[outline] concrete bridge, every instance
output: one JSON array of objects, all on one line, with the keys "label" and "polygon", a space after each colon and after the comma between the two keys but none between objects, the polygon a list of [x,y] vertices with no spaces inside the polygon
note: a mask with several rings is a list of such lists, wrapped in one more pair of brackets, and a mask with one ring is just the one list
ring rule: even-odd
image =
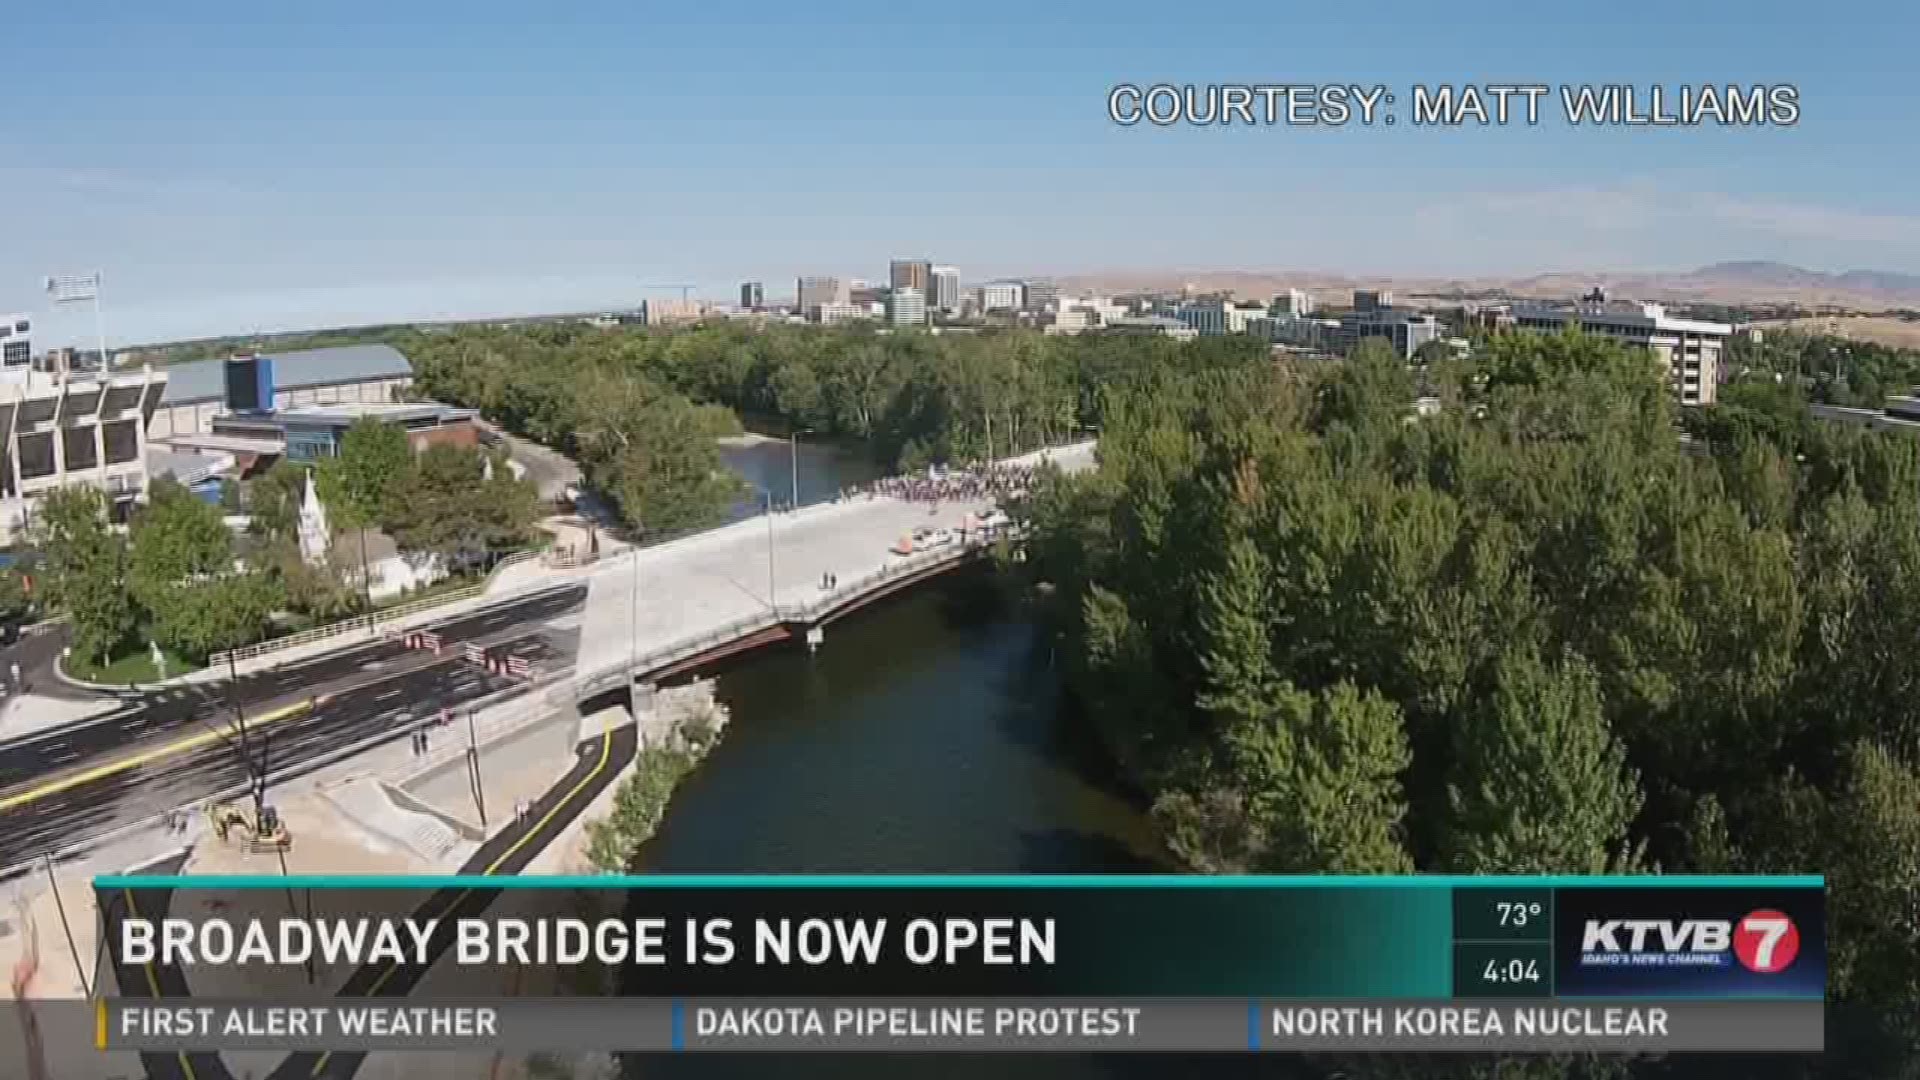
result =
[{"label": "concrete bridge", "polygon": [[[582,698],[624,687],[633,679],[659,681],[752,648],[801,636],[818,646],[833,619],[979,557],[989,544],[983,538],[901,557],[891,547],[916,528],[958,529],[967,516],[987,509],[986,501],[942,503],[936,508],[888,496],[862,496],[843,502],[816,505],[793,512],[759,517],[608,560],[591,570],[576,669],[576,690]],[[1093,466],[1093,441],[1009,459],[1009,463],[1030,464],[1047,461],[1073,473]],[[838,579],[835,588],[822,588],[823,573]]]}]

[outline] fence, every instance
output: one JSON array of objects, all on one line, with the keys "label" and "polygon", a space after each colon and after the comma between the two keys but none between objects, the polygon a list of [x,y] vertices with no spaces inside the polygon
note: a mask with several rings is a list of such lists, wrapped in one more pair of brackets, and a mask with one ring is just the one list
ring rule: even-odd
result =
[{"label": "fence", "polygon": [[920,553],[901,559],[825,593],[809,603],[771,606],[765,610],[679,640],[626,661],[616,661],[591,672],[577,674],[576,691],[583,697],[624,685],[632,674],[657,670],[730,641],[780,625],[812,623],[883,584],[947,564],[958,563],[985,551],[999,536],[1016,536],[1008,529],[948,547]]},{"label": "fence", "polygon": [[[382,622],[402,619],[434,607],[480,596],[499,573],[508,567],[539,558],[543,551],[535,549],[517,552],[504,558],[491,569],[485,581],[400,605],[367,613],[334,623],[238,648],[232,651],[232,660],[239,661],[375,627]],[[208,666],[212,667],[228,663],[229,653],[217,652],[209,655]]]}]

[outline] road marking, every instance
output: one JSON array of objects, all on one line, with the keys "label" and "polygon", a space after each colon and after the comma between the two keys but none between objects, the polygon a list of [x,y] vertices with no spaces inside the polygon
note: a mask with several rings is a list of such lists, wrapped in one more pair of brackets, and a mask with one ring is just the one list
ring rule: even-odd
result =
[{"label": "road marking", "polygon": [[385,701],[404,694],[404,688],[397,688],[375,696],[375,701]]},{"label": "road marking", "polygon": [[[198,733],[175,742],[97,766],[0,799],[0,813],[85,784],[206,745],[227,736],[223,728]],[[247,727],[253,729],[307,711],[314,702],[301,702],[247,719]]]},{"label": "road marking", "polygon": [[[605,770],[610,760],[613,729],[610,719],[604,722],[600,756],[593,769],[586,774],[512,845],[481,872],[481,876],[491,876],[510,858],[535,836],[545,829],[559,812]],[[398,969],[398,964],[390,964],[363,996],[374,997]],[[309,1075],[316,1078],[322,1075],[330,1059],[331,1050],[319,1056]],[[465,889],[446,906],[443,913],[454,911],[473,890]],[[636,756],[639,748],[636,741]]]},{"label": "road marking", "polygon": [[[143,964],[151,995],[157,1002],[163,998],[152,963]],[[191,1080],[198,1080],[197,1073],[193,1068],[185,1052],[177,1052],[177,1058],[185,1075]],[[123,893],[128,905],[129,911],[135,918],[141,918],[131,889],[124,889]]]}]

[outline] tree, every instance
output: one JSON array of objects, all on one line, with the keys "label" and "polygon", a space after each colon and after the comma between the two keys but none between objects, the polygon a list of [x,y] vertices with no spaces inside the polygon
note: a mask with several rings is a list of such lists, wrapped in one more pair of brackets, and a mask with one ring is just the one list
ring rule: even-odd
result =
[{"label": "tree", "polygon": [[1606,721],[1599,680],[1588,663],[1572,655],[1550,666],[1531,650],[1509,652],[1498,664],[1491,693],[1457,721],[1450,791],[1449,865],[1464,873],[1596,874],[1622,870],[1627,831],[1642,802],[1634,776]]},{"label": "tree", "polygon": [[297,540],[302,502],[310,473],[308,469],[297,463],[282,459],[269,470],[246,483],[244,500],[249,518],[249,534],[275,540]]},{"label": "tree", "polygon": [[193,661],[204,662],[210,654],[230,650],[260,640],[271,628],[271,617],[284,600],[284,593],[276,579],[263,572],[231,573],[215,579],[175,586],[167,591],[164,604],[154,611],[153,632],[156,640]]},{"label": "tree", "polygon": [[493,469],[493,479],[486,481],[487,456],[482,452],[451,445],[435,445],[416,456],[388,494],[383,516],[393,537],[403,550],[438,556],[450,570],[464,568],[492,548],[521,540],[537,513],[537,494],[530,483],[516,478],[503,465]]},{"label": "tree", "polygon": [[352,423],[343,437],[338,455],[322,461],[316,480],[318,496],[330,512],[333,526],[359,531],[363,600],[371,608],[371,578],[366,556],[366,530],[381,524],[383,511],[392,504],[390,496],[414,457],[404,430],[367,415]]},{"label": "tree", "polygon": [[218,508],[207,503],[179,483],[164,478],[151,483],[146,504],[132,518],[128,584],[136,601],[152,616],[163,615],[174,591],[197,580],[232,572],[234,559],[232,537]]},{"label": "tree", "polygon": [[625,873],[632,869],[633,858],[642,844],[652,837],[662,819],[672,792],[695,764],[694,755],[680,748],[641,749],[634,774],[622,783],[616,794],[614,806],[608,817],[588,824],[588,862],[602,873]]},{"label": "tree", "polygon": [[32,598],[29,592],[25,576],[20,572],[10,569],[0,572],[0,623],[15,622],[25,617],[31,609]]},{"label": "tree", "polygon": [[128,558],[125,540],[107,526],[105,498],[96,488],[77,485],[57,489],[47,495],[31,534],[31,544],[40,554],[49,599],[66,611],[73,628],[72,650],[83,659],[102,661],[127,640],[136,625],[135,605],[126,587]]}]

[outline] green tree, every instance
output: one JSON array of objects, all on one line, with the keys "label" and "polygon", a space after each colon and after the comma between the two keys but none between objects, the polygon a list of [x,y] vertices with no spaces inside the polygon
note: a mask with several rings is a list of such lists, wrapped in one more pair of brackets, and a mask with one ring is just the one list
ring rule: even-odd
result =
[{"label": "green tree", "polygon": [[105,498],[96,488],[78,485],[56,489],[48,495],[32,528],[30,544],[38,551],[49,600],[66,612],[73,628],[71,649],[81,658],[101,662],[128,640],[136,624],[136,608],[126,586],[128,557],[125,539],[107,525]]},{"label": "green tree", "polygon": [[366,415],[354,421],[342,438],[338,455],[322,461],[316,478],[317,494],[327,509],[332,527],[359,531],[363,600],[371,607],[371,580],[366,558],[366,531],[383,523],[382,513],[394,504],[391,495],[408,469],[414,456],[404,430]]},{"label": "green tree", "polygon": [[520,541],[537,513],[537,494],[530,483],[515,478],[503,465],[494,469],[491,481],[486,479],[488,457],[482,452],[451,445],[435,445],[416,456],[388,494],[383,516],[394,539],[404,551],[438,556],[449,570],[460,570],[477,562],[488,550]]},{"label": "green tree", "polygon": [[32,601],[24,574],[10,569],[0,572],[0,622],[15,622],[25,618],[31,609]]},{"label": "green tree", "polygon": [[1465,873],[1597,874],[1624,870],[1628,828],[1642,804],[1635,777],[1607,723],[1599,680],[1589,664],[1572,655],[1551,666],[1528,649],[1507,654],[1498,664],[1491,693],[1457,722],[1450,790],[1449,865]]},{"label": "green tree", "polygon": [[602,873],[627,873],[633,868],[633,860],[641,845],[653,836],[661,821],[672,793],[696,762],[692,753],[676,748],[641,749],[634,774],[622,783],[616,794],[614,806],[607,818],[589,823],[587,857],[590,864]]},{"label": "green tree", "polygon": [[152,618],[166,613],[173,591],[194,581],[230,573],[234,570],[233,542],[220,510],[171,479],[158,479],[150,485],[147,501],[132,517],[128,584],[134,598]]}]

